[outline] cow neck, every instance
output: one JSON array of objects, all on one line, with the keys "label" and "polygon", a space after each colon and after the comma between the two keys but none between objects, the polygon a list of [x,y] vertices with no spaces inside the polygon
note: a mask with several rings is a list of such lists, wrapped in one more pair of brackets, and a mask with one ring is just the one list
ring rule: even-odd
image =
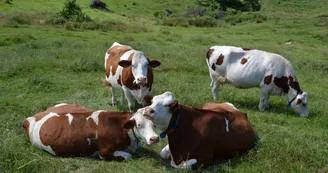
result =
[{"label": "cow neck", "polygon": [[[180,105],[179,106],[178,104],[177,109],[176,111],[172,113],[172,116],[168,127],[164,132],[160,133],[160,136],[161,138],[165,138],[167,134],[173,134],[177,127],[180,119],[181,114]],[[176,117],[174,122],[173,118]]]},{"label": "cow neck", "polygon": [[128,131],[128,135],[130,139],[131,143],[129,147],[128,148],[130,149],[134,152],[136,149],[140,147],[140,141],[138,137],[137,138],[134,128],[136,127],[134,127]]},{"label": "cow neck", "polygon": [[[291,106],[291,103],[296,99],[298,95],[304,93],[302,92],[304,91],[300,90],[298,91],[297,91],[296,95],[289,101],[288,102],[287,106],[286,107],[288,110]],[[289,99],[287,96],[288,101]]]}]

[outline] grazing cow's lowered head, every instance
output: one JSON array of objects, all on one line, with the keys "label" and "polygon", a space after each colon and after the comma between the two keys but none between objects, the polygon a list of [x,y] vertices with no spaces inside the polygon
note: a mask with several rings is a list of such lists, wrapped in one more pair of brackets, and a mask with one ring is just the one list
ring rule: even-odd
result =
[{"label": "grazing cow's lowered head", "polygon": [[151,96],[145,97],[145,99],[147,98],[146,102],[151,105],[144,108],[144,115],[153,121],[157,128],[163,131],[166,129],[170,121],[172,116],[172,112],[176,109],[178,105],[178,101],[175,101],[175,97],[173,93],[169,92],[168,92],[163,93],[163,94],[155,96],[152,98]]},{"label": "grazing cow's lowered head", "polygon": [[134,114],[129,123],[125,123],[123,127],[128,129],[133,127],[134,128],[134,132],[136,136],[140,141],[148,144],[148,145],[156,143],[160,142],[159,141],[159,137],[154,130],[154,127],[153,122],[148,119],[144,116],[143,117],[144,108],[141,108]]},{"label": "grazing cow's lowered head", "polygon": [[308,116],[309,113],[308,108],[307,99],[308,101],[308,94],[305,92],[299,91],[296,96],[288,103],[287,107],[292,107],[292,108],[295,112],[301,116]]},{"label": "grazing cow's lowered head", "polygon": [[147,80],[147,74],[149,69],[150,71],[150,67],[153,68],[154,68],[160,65],[160,62],[156,60],[150,60],[147,58],[146,57],[144,53],[140,51],[135,51],[134,56],[132,59],[132,61],[130,60],[121,60],[118,64],[124,68],[126,68],[132,66],[132,73],[135,79],[133,82],[135,84],[141,86],[146,85],[148,81]]}]

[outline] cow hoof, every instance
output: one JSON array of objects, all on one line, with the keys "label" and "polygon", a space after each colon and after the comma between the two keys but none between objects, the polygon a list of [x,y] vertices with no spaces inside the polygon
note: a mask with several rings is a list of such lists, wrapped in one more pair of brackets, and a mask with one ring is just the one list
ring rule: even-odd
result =
[{"label": "cow hoof", "polygon": [[112,103],[113,108],[114,107],[118,105],[116,103]]}]

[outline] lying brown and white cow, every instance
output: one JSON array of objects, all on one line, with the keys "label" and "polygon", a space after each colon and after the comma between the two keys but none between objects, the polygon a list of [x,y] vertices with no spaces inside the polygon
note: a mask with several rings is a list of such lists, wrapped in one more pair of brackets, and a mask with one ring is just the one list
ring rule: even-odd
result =
[{"label": "lying brown and white cow", "polygon": [[112,105],[115,106],[116,104],[115,91],[119,90],[121,93],[120,103],[123,104],[124,98],[124,94],[128,101],[128,105],[131,112],[135,106],[135,102],[133,98],[135,98],[139,104],[143,104],[145,103],[143,99],[145,95],[149,94],[152,88],[153,78],[153,74],[152,69],[160,65],[160,62],[155,60],[149,60],[143,52],[135,50],[128,46],[120,44],[116,42],[107,50],[105,57],[106,80],[103,81],[104,85],[111,86],[112,96]]},{"label": "lying brown and white cow", "polygon": [[264,111],[265,108],[269,107],[269,95],[285,95],[288,101],[287,108],[292,107],[296,113],[302,116],[308,116],[309,113],[307,103],[308,94],[301,90],[293,69],[291,63],[280,55],[259,50],[252,50],[238,47],[228,46],[213,46],[208,50],[206,60],[208,66],[211,79],[211,85],[213,97],[216,102],[218,99],[218,89],[221,84],[226,84],[228,83],[238,88],[247,88],[260,87],[260,95],[259,110]]},{"label": "lying brown and white cow", "polygon": [[244,154],[254,147],[254,132],[250,123],[247,119],[246,114],[237,110],[231,103],[222,104],[208,103],[201,109],[199,109],[183,105],[178,103],[173,94],[169,92],[164,92],[166,93],[153,97],[151,105],[144,108],[144,116],[149,117],[153,122],[156,127],[163,131],[160,136],[164,138],[167,133],[168,137],[168,145],[162,150],[160,154],[163,159],[169,159],[171,155],[171,166],[178,168],[188,168],[207,167],[212,164],[214,159],[222,158],[226,159],[231,158],[237,154]]},{"label": "lying brown and white cow", "polygon": [[[150,144],[156,143],[160,140],[153,128],[153,123],[145,117],[139,114],[132,115],[132,112],[109,112],[101,110],[95,111],[86,108],[79,105],[71,104],[59,104],[24,120],[23,125],[25,131],[33,145],[50,153],[53,155],[66,157],[81,156],[87,156],[98,157],[101,159],[111,160],[115,159],[120,160],[127,160],[131,158],[131,154],[128,152],[134,152],[139,146],[141,141]],[[138,112],[144,112],[141,108]]]}]

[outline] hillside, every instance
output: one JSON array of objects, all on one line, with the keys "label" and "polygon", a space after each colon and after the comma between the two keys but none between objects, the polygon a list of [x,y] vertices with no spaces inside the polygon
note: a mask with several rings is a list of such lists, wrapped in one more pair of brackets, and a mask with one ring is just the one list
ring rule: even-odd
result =
[{"label": "hillside", "polygon": [[92,109],[127,110],[127,105],[112,108],[109,89],[102,86],[101,81],[105,78],[104,63],[104,56],[107,49],[116,41],[146,52],[147,57],[161,61],[161,66],[154,70],[155,78],[152,94],[156,95],[168,91],[172,91],[180,103],[196,107],[213,100],[210,89],[210,80],[205,58],[208,48],[213,45],[230,45],[260,49],[280,54],[291,62],[302,90],[309,92],[309,104],[310,116],[306,118],[297,117],[293,111],[285,108],[287,101],[284,97],[271,97],[270,102],[273,107],[263,112],[258,111],[259,88],[243,90],[226,85],[220,88],[220,102],[231,102],[239,109],[247,113],[258,137],[256,148],[246,156],[237,157],[228,161],[218,161],[210,168],[202,171],[206,172],[328,172],[328,96],[328,23],[328,0],[261,0],[262,9],[248,16],[264,16],[265,20],[253,18],[249,20],[242,17],[234,16],[233,20],[242,22],[228,22],[223,19],[216,21],[217,27],[174,27],[159,25],[154,14],[169,8],[175,16],[182,16],[189,8],[196,8],[197,4],[195,0],[160,0],[156,1],[146,0],[135,1],[131,0],[104,0],[113,13],[88,8],[90,1],[77,0],[77,3],[94,22],[80,24],[72,22],[57,25],[45,22],[49,17],[62,9],[66,1],[14,0],[9,4],[2,0],[0,5],[0,156],[0,172],[134,172],[187,172],[183,170],[174,170],[168,161],[161,160],[159,153],[166,143],[167,139],[163,139],[159,144],[152,146],[143,145],[129,162],[108,162],[86,158],[65,158],[55,157],[32,146],[24,133],[21,123],[24,119],[57,103],[76,103]]}]

